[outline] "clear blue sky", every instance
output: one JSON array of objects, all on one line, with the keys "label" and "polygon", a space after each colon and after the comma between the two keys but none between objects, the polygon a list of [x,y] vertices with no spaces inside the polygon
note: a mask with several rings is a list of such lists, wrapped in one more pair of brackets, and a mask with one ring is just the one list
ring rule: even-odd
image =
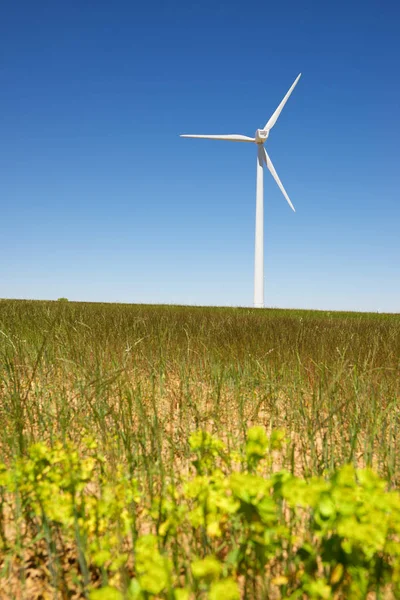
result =
[{"label": "clear blue sky", "polygon": [[266,122],[299,72],[304,73],[266,145],[276,168],[298,212],[292,212],[269,174],[265,182],[266,302],[267,306],[400,312],[400,63],[399,5],[396,1],[276,2],[211,1],[135,2],[126,0],[16,1],[0,5],[0,297],[54,299],[64,296],[72,300],[231,305],[252,305],[253,279],[256,150],[252,145],[181,139],[179,133],[240,133],[251,135]]}]

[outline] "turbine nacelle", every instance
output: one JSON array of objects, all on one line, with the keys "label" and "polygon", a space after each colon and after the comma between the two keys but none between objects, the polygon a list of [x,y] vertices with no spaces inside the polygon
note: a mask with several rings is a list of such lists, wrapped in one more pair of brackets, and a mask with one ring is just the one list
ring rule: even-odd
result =
[{"label": "turbine nacelle", "polygon": [[269,135],[269,131],[268,130],[258,129],[257,130],[255,134],[255,142],[258,144],[264,144]]}]

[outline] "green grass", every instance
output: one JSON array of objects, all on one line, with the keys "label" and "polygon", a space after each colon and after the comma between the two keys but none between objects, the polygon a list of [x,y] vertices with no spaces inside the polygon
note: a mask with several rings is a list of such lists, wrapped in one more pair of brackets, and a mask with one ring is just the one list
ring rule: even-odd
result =
[{"label": "green grass", "polygon": [[[309,478],[314,475],[327,477],[344,464],[351,463],[357,468],[372,466],[392,489],[399,485],[400,461],[399,435],[400,369],[400,315],[305,311],[101,304],[2,300],[0,304],[0,458],[8,467],[16,457],[25,457],[31,444],[44,441],[50,448],[60,441],[80,449],[89,432],[110,469],[123,465],[137,479],[144,495],[151,500],[179,473],[189,472],[192,457],[188,441],[190,433],[201,428],[224,441],[229,451],[244,445],[248,427],[261,424],[269,434],[277,429],[286,431],[287,444],[268,466],[268,474],[283,467],[293,474]],[[81,565],[80,576],[84,576],[85,567]]]},{"label": "green grass", "polygon": [[23,452],[34,441],[65,439],[77,441],[82,428],[89,429],[101,443],[107,433],[114,432],[118,442],[110,459],[131,460],[131,451],[145,462],[148,444],[162,457],[185,453],[187,432],[202,426],[216,435],[231,435],[241,441],[248,426],[254,424],[283,428],[291,434],[296,468],[306,473],[321,473],[349,461],[373,466],[393,484],[399,469],[398,435],[400,372],[400,315],[392,315],[299,311],[235,309],[16,301],[0,301],[1,408],[6,426],[0,430],[0,456],[4,459]]}]

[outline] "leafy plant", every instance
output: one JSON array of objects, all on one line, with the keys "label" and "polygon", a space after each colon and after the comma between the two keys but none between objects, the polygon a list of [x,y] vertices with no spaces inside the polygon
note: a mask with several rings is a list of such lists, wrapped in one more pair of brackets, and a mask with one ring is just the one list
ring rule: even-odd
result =
[{"label": "leafy plant", "polygon": [[194,473],[174,475],[174,486],[168,485],[166,494],[151,503],[123,465],[119,465],[112,471],[91,439],[87,438],[83,455],[71,444],[56,443],[53,447],[40,443],[31,446],[26,457],[19,458],[9,467],[0,465],[1,515],[8,515],[9,523],[2,531],[3,571],[24,554],[21,537],[26,551],[34,549],[37,553],[45,540],[45,551],[41,557],[42,565],[48,565],[52,586],[71,587],[58,556],[61,549],[70,548],[75,583],[94,600],[105,598],[128,599],[173,598],[267,598],[272,594],[284,598],[364,598],[371,593],[400,592],[400,496],[370,469],[358,469],[346,464],[329,477],[298,478],[282,468],[268,476],[262,475],[262,465],[269,466],[271,453],[284,450],[283,432],[274,432],[268,437],[261,428],[249,428],[243,449],[229,452],[220,440],[200,430],[191,435],[189,444],[194,456]]}]

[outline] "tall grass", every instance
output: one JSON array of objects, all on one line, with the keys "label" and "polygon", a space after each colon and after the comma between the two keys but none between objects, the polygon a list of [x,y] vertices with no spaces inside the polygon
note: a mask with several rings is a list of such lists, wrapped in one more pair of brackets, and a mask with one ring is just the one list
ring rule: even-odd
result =
[{"label": "tall grass", "polygon": [[[151,501],[160,499],[177,474],[190,470],[189,434],[200,428],[224,440],[230,451],[244,444],[247,429],[253,425],[285,430],[289,442],[269,470],[283,467],[301,476],[328,475],[343,464],[352,463],[357,467],[372,466],[393,487],[398,486],[400,469],[399,426],[400,382],[400,315],[366,314],[335,312],[203,308],[2,300],[0,306],[0,461],[9,465],[16,456],[24,457],[34,442],[45,442],[52,448],[59,442],[80,448],[89,434],[94,438],[109,468],[117,470],[122,463],[137,480]],[[89,578],[83,552],[78,556],[82,578]],[[55,555],[54,542],[48,537],[47,556]],[[58,569],[52,567],[51,576],[56,582]],[[42,531],[45,540],[48,532],[45,520]],[[83,548],[86,542],[79,539],[76,547]]]},{"label": "tall grass", "polygon": [[186,438],[188,432],[201,426],[238,444],[250,424],[285,428],[292,440],[287,466],[306,474],[326,472],[345,462],[373,466],[392,483],[396,483],[400,457],[398,445],[400,369],[400,316],[328,312],[116,305],[62,302],[0,301],[0,384],[2,421],[5,425],[0,431],[0,455],[5,460],[16,453],[23,454],[31,443],[38,440],[70,439],[78,442],[82,431],[90,430],[102,444],[114,432],[116,442],[112,449],[104,447],[108,459],[140,463],[149,478],[151,470],[172,469],[173,461],[187,456]]}]

